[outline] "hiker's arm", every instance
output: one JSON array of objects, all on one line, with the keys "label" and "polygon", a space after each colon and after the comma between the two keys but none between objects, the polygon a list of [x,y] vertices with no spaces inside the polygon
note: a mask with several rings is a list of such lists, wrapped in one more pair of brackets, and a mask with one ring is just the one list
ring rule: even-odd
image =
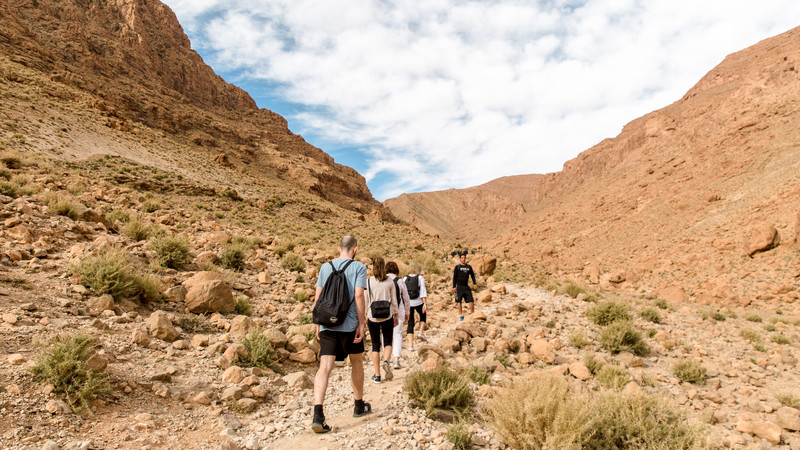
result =
[{"label": "hiker's arm", "polygon": [[364,287],[355,287],[355,298],[354,300],[356,305],[358,320],[358,325],[355,336],[354,343],[358,343],[362,340],[364,336],[364,332],[366,325],[366,311],[364,291]]},{"label": "hiker's arm", "polygon": [[457,270],[458,266],[457,265],[454,269],[453,274],[453,280],[452,284],[454,292],[456,290],[457,276]]},{"label": "hiker's arm", "polygon": [[472,279],[473,283],[473,285],[477,287],[477,284],[474,271],[470,265],[470,275]]},{"label": "hiker's arm", "polygon": [[[322,287],[316,286],[314,301],[311,309],[313,311],[317,301],[323,289]],[[319,337],[320,325],[316,323],[316,331],[317,341],[319,341]]]}]

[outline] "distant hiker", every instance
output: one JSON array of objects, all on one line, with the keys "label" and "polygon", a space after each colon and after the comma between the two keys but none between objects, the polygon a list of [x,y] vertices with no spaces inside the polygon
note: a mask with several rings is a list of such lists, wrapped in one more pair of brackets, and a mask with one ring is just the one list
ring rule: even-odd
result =
[{"label": "distant hiker", "polygon": [[398,321],[393,330],[392,348],[393,364],[393,369],[401,369],[400,360],[402,348],[402,332],[409,320],[410,312],[410,298],[405,283],[398,277],[399,269],[395,262],[391,261],[386,264],[387,276],[391,279],[395,287],[399,313]]},{"label": "distant hiker", "polygon": [[471,266],[466,263],[466,252],[460,254],[460,264],[455,266],[453,276],[453,290],[456,296],[455,300],[458,306],[458,311],[461,322],[464,319],[462,307],[462,300],[469,304],[469,310],[470,314],[474,313],[474,300],[468,282],[470,277],[472,278],[473,286],[477,285],[474,272]]},{"label": "distant hiker", "polygon": [[[351,363],[351,378],[355,404],[353,417],[360,417],[371,412],[371,405],[363,401],[364,368],[363,363],[364,344],[363,340],[366,326],[366,317],[364,291],[366,284],[366,267],[361,263],[353,260],[357,251],[357,240],[352,236],[343,236],[339,246],[339,257],[322,265],[319,271],[314,302],[315,317],[320,308],[337,302],[331,300],[331,285],[341,286],[341,275],[345,277],[348,294],[345,300],[349,302],[346,315],[338,325],[333,326],[317,325],[317,335],[320,346],[319,358],[320,364],[314,380],[314,406],[312,430],[317,433],[325,433],[330,431],[330,426],[326,423],[323,408],[328,382],[335,361],[343,361],[348,355]],[[336,314],[327,314],[323,319],[337,320]]]},{"label": "distant hiker", "polygon": [[419,274],[421,267],[419,263],[415,261],[409,264],[409,269],[410,273],[403,279],[406,286],[410,300],[410,314],[407,328],[407,332],[409,351],[414,352],[414,339],[415,311],[419,318],[420,325],[417,337],[421,340],[425,341],[424,331],[426,327],[427,311],[427,292],[424,278]]},{"label": "distant hiker", "polygon": [[367,281],[367,323],[371,339],[372,350],[371,354],[374,371],[372,379],[373,383],[382,383],[380,354],[382,341],[384,349],[382,364],[386,381],[392,381],[393,375],[389,362],[392,352],[393,328],[399,324],[399,313],[396,298],[395,284],[387,275],[384,259],[379,256],[373,259],[372,276]]}]

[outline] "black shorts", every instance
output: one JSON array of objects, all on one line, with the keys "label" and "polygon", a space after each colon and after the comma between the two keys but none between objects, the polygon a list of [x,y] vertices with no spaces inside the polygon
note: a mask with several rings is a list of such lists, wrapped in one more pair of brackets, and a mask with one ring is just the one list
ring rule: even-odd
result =
[{"label": "black shorts", "polygon": [[456,300],[455,298],[456,303],[461,303],[463,298],[463,303],[473,303],[474,301],[471,290],[468,286],[457,286],[456,291]]},{"label": "black shorts", "polygon": [[349,332],[340,332],[328,330],[320,330],[319,335],[320,351],[318,356],[333,355],[336,357],[335,361],[344,361],[347,356],[353,354],[364,354],[364,339],[357,343],[353,342],[356,334],[356,330]]},{"label": "black shorts", "polygon": [[374,322],[369,319],[367,323],[371,339],[372,352],[379,352],[381,348],[381,336],[383,339],[383,346],[385,347],[392,346],[393,336],[394,321],[391,319],[380,322]]}]

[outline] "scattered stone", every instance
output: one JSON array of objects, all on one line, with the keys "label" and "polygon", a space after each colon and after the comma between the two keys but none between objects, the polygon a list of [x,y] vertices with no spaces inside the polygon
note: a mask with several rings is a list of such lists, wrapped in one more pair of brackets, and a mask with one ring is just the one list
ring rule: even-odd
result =
[{"label": "scattered stone", "polygon": [[140,328],[134,328],[131,338],[132,342],[140,346],[144,347],[148,347],[150,343],[150,337],[148,333],[144,330]]},{"label": "scattered stone", "polygon": [[257,328],[256,324],[250,317],[242,315],[238,315],[232,319],[230,329],[230,335],[235,338],[245,336]]},{"label": "scattered stone", "polygon": [[100,315],[103,311],[108,310],[114,310],[114,298],[109,294],[107,294],[99,297],[92,297],[87,300],[87,302],[89,309],[90,315],[95,316]]},{"label": "scattered stone", "polygon": [[304,364],[311,364],[317,362],[316,352],[315,352],[309,348],[305,348],[296,353],[292,353],[289,358],[290,360]]},{"label": "scattered stone", "polygon": [[548,364],[553,364],[555,361],[555,354],[552,343],[542,339],[534,339],[530,346],[530,353],[538,359],[543,361]]},{"label": "scattered stone", "polygon": [[308,389],[313,387],[313,382],[309,375],[305,372],[297,372],[286,375],[282,378],[290,388],[297,390],[304,389]]},{"label": "scattered stone", "polygon": [[792,431],[796,431],[800,430],[800,411],[794,408],[785,406],[778,409],[775,414],[777,423],[779,425],[783,428]]},{"label": "scattered stone", "polygon": [[585,381],[592,378],[592,374],[590,370],[581,362],[576,362],[569,365],[569,374],[580,380]]},{"label": "scattered stone", "polygon": [[777,246],[780,242],[780,236],[774,226],[768,223],[763,223],[753,229],[747,249],[747,253],[751,256],[757,253],[767,251]]},{"label": "scattered stone", "polygon": [[237,366],[232,366],[225,370],[222,376],[222,382],[236,384],[242,381],[244,377],[244,373],[242,368]]},{"label": "scattered stone", "polygon": [[152,313],[148,320],[150,334],[154,337],[169,342],[175,341],[180,335],[176,328],[173,325],[167,313],[159,310]]},{"label": "scattered stone", "polygon": [[196,274],[191,278],[183,283],[187,290],[185,301],[187,311],[193,313],[211,313],[223,310],[234,311],[234,301],[231,288],[226,284],[222,276],[215,272],[204,271]]},{"label": "scattered stone", "polygon": [[71,413],[71,408],[63,400],[52,399],[47,402],[45,406],[45,410],[51,414],[58,415],[63,415]]},{"label": "scattered stone", "polygon": [[737,431],[753,435],[766,440],[773,445],[778,445],[781,440],[781,434],[782,430],[780,426],[772,422],[753,422],[741,421],[737,423]]},{"label": "scattered stone", "polygon": [[26,358],[21,354],[16,353],[18,354],[12,354],[8,356],[8,360],[9,364],[14,365],[21,365],[26,362]]}]

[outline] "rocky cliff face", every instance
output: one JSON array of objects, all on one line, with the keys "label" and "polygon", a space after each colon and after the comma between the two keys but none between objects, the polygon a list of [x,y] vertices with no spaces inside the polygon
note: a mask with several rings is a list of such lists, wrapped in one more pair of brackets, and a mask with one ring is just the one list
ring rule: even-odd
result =
[{"label": "rocky cliff face", "polygon": [[[472,245],[482,244],[514,258],[539,263],[550,270],[636,290],[679,293],[678,297],[717,303],[786,300],[797,298],[800,257],[796,243],[800,193],[800,132],[795,125],[800,116],[800,29],[795,29],[729,56],[676,103],[630,122],[617,137],[603,141],[565,164],[561,172],[548,174],[530,185],[536,197],[526,204],[526,214],[513,218],[514,226],[494,227],[493,239],[478,234],[463,238]],[[471,214],[449,220],[482,220],[486,230],[492,223],[508,221],[508,217]],[[428,209],[447,209],[449,205],[431,203]],[[438,193],[420,195],[444,202]],[[394,201],[385,202],[395,210]]]},{"label": "rocky cliff face", "polygon": [[167,6],[156,0],[116,0],[100,1],[78,0],[11,0],[0,3],[0,54],[12,61],[48,74],[51,80],[79,88],[96,96],[92,106],[107,115],[110,126],[126,129],[133,123],[140,123],[188,141],[205,151],[226,156],[230,164],[256,176],[281,179],[348,208],[366,212],[383,209],[372,197],[363,178],[355,170],[335,163],[331,157],[289,131],[286,120],[273,112],[259,108],[248,94],[215,74],[193,50],[174,14]]}]

